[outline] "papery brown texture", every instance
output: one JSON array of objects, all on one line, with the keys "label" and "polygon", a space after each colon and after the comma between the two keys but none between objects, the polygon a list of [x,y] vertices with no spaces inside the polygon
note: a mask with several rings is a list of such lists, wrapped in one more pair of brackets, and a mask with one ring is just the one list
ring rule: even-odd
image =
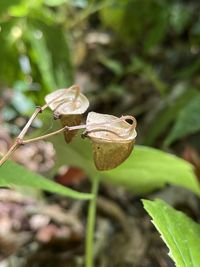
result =
[{"label": "papery brown texture", "polygon": [[95,113],[96,112],[90,112],[88,115],[86,124],[87,126],[86,131],[87,135],[90,139],[92,141],[94,162],[98,170],[107,170],[112,169],[116,167],[126,160],[129,156],[133,149],[134,144],[136,135],[135,126],[136,128],[136,122],[134,118],[135,117],[127,116],[132,119],[133,124],[129,124],[123,117],[121,119],[111,115]]},{"label": "papery brown texture", "polygon": [[[81,93],[80,94],[80,89],[77,85],[73,86],[68,89],[59,89],[50,94],[48,94],[45,98],[46,103],[49,104],[50,109],[53,110],[55,118],[59,118],[63,127],[66,126],[73,126],[80,125],[80,124],[82,120],[82,115],[87,109],[89,105],[89,102],[87,98]],[[64,132],[65,139],[68,144],[76,134],[79,130],[74,130],[72,131],[68,131]]]},{"label": "papery brown texture", "polygon": [[[73,126],[80,125],[82,120],[82,115],[76,114],[78,115],[70,115],[64,116],[66,115],[61,115],[60,120],[63,127],[68,126]],[[77,134],[78,130],[73,130],[69,131],[65,131],[64,134],[65,140],[67,143],[71,143],[70,142],[76,134]]]}]

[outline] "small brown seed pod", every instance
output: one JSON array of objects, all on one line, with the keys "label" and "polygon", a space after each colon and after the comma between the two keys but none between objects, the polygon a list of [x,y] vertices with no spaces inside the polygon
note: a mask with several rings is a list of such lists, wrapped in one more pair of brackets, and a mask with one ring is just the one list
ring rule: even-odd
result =
[{"label": "small brown seed pod", "polygon": [[[136,121],[134,117],[130,116],[123,116],[120,118],[111,115],[95,113],[96,112],[90,112],[87,117],[86,126],[86,130],[85,135],[92,141],[94,162],[98,170],[108,170],[116,167],[126,160],[130,154],[132,152],[135,140],[137,134],[135,130],[136,126]],[[129,120],[133,123],[131,125],[125,120]]]},{"label": "small brown seed pod", "polygon": [[[82,114],[88,109],[89,103],[88,99],[81,93],[80,92],[80,87],[75,85],[67,89],[61,89],[57,90],[52,93],[47,95],[45,98],[46,103],[48,104],[51,110],[53,110],[55,119],[60,119],[62,126],[73,126],[80,125],[80,124],[82,120]],[[64,132],[65,139],[68,144],[76,134],[78,130],[74,130],[72,131],[68,131]]]}]

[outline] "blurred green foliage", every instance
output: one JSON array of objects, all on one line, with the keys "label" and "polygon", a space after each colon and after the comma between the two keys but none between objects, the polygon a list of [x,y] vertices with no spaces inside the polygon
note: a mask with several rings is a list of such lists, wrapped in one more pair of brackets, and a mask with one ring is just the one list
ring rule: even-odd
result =
[{"label": "blurred green foliage", "polygon": [[[78,74],[88,81],[85,85],[92,108],[102,112],[118,115],[125,114],[133,114],[138,120],[138,135],[137,142],[147,145],[160,147],[165,146],[172,146],[175,141],[180,141],[193,134],[197,134],[199,141],[200,115],[200,1],[193,0],[43,0],[0,0],[0,94],[7,105],[3,106],[2,112],[4,121],[12,126],[11,132],[15,135],[20,131],[13,120],[19,115],[28,116],[33,110],[35,104],[43,104],[44,96],[55,89],[69,86],[75,82]],[[102,180],[123,186],[137,193],[146,193],[170,183],[188,188],[199,195],[199,185],[192,170],[192,166],[182,160],[155,149],[142,147],[136,147],[135,152],[123,165],[112,171],[102,173]],[[199,231],[199,227],[161,202],[149,203],[145,201],[145,207],[154,219],[154,223],[162,234],[171,250],[178,257],[177,248],[187,256],[187,246],[181,246],[182,238],[188,227],[193,227],[195,235]],[[55,184],[8,162],[1,169],[2,186],[10,184],[25,185],[47,190],[69,196],[84,199],[92,196],[78,193]],[[91,176],[96,176],[96,171],[92,163],[90,147],[87,142],[74,141],[71,145],[67,146],[63,143],[63,139],[59,136],[51,139],[55,147],[57,154],[57,162],[51,174],[55,173],[60,166],[67,164],[81,167]],[[174,245],[169,238],[169,234],[166,229],[174,230],[174,236],[178,243]],[[43,125],[45,129],[53,128],[47,114]],[[8,88],[12,88],[12,95],[10,103],[4,94]],[[194,235],[186,236],[187,243],[192,240],[191,245],[195,247]],[[200,149],[200,144],[198,140],[195,144],[195,149]],[[35,127],[40,126],[40,121],[35,120]],[[168,217],[161,213],[168,209]],[[181,236],[177,230],[181,223]],[[196,250],[190,250],[196,255]],[[186,138],[186,146],[189,139]],[[13,175],[13,169],[17,176]]]},{"label": "blurred green foliage", "polygon": [[[0,86],[1,90],[7,87],[13,88],[22,104],[15,106],[11,112],[5,111],[7,118],[14,115],[13,111],[26,114],[32,110],[34,103],[42,104],[44,95],[57,88],[66,87],[74,83],[77,72],[86,72],[92,82],[88,97],[100,108],[100,112],[112,113],[118,115],[124,113],[134,114],[138,118],[140,127],[139,142],[149,145],[169,145],[176,140],[193,133],[199,132],[199,127],[191,127],[190,123],[181,122],[183,117],[182,113],[187,113],[187,103],[197,97],[195,105],[200,105],[199,98],[200,79],[199,75],[200,67],[200,21],[199,17],[200,7],[199,1],[171,0],[73,0],[36,0],[32,1],[20,0],[0,0],[0,60]],[[194,109],[189,114],[188,120],[196,121],[198,110]],[[98,41],[103,33],[109,38],[104,44]],[[95,32],[97,36],[93,43],[88,41],[89,35]],[[173,138],[169,140],[171,133],[170,127],[177,128],[177,118],[179,122],[178,131],[173,130]]]},{"label": "blurred green foliage", "polygon": [[53,7],[66,1],[42,1],[38,0],[34,1],[5,1],[3,0],[0,7],[1,43],[0,55],[1,59],[0,73],[1,85],[5,84],[11,86],[18,80],[23,81],[30,90],[39,92],[39,96],[42,96],[58,87],[63,87],[71,85],[73,82],[73,67],[70,54],[70,42],[68,37],[68,33],[65,29],[65,25],[66,21],[64,11],[69,6],[64,7],[60,10],[54,10]]}]

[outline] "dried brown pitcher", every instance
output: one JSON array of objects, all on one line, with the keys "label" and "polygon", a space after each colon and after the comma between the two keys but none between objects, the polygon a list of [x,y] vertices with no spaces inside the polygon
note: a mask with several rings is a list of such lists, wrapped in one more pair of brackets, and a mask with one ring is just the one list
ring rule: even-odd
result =
[{"label": "dried brown pitcher", "polygon": [[[89,102],[87,98],[81,93],[80,94],[80,90],[78,86],[75,85],[68,89],[61,89],[57,90],[52,93],[47,95],[45,98],[46,103],[49,104],[50,109],[53,110],[55,119],[60,119],[62,126],[73,126],[80,125],[80,124],[82,120],[82,116],[88,108],[89,106]],[[74,130],[72,131],[65,131],[64,134],[66,142],[69,143],[76,134],[78,130]],[[52,100],[55,99],[55,101]]]},{"label": "dried brown pitcher", "polygon": [[[136,125],[136,121],[134,117],[130,116],[126,116],[119,118],[111,115],[95,113],[96,112],[90,112],[87,117],[86,126],[86,130],[85,135],[92,141],[94,162],[98,170],[108,170],[116,167],[126,160],[130,154],[132,152],[135,140],[137,134],[135,130]],[[128,123],[127,120],[129,120],[133,123]]]}]

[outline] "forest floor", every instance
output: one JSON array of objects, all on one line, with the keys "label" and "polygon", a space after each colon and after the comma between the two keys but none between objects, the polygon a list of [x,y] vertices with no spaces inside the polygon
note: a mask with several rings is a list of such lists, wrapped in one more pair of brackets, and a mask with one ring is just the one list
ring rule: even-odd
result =
[{"label": "forest floor", "polygon": [[[54,195],[45,194],[45,199],[40,196],[34,196],[34,192],[26,192],[21,193],[8,189],[1,189],[0,198],[0,267],[78,267],[84,266],[84,245],[86,233],[86,222],[87,202],[81,201],[74,201]],[[144,210],[139,196],[136,197],[121,188],[116,188],[109,185],[102,184],[100,188],[97,204],[97,216],[95,236],[95,267],[171,267],[175,265],[168,256],[168,250],[158,233],[151,222],[150,218]],[[146,196],[150,199],[161,198],[167,201],[178,209],[185,212],[196,221],[200,221],[197,216],[200,203],[194,195],[183,189],[169,186],[164,189]],[[90,186],[87,179],[81,179],[83,180],[72,187],[79,190]]]}]

